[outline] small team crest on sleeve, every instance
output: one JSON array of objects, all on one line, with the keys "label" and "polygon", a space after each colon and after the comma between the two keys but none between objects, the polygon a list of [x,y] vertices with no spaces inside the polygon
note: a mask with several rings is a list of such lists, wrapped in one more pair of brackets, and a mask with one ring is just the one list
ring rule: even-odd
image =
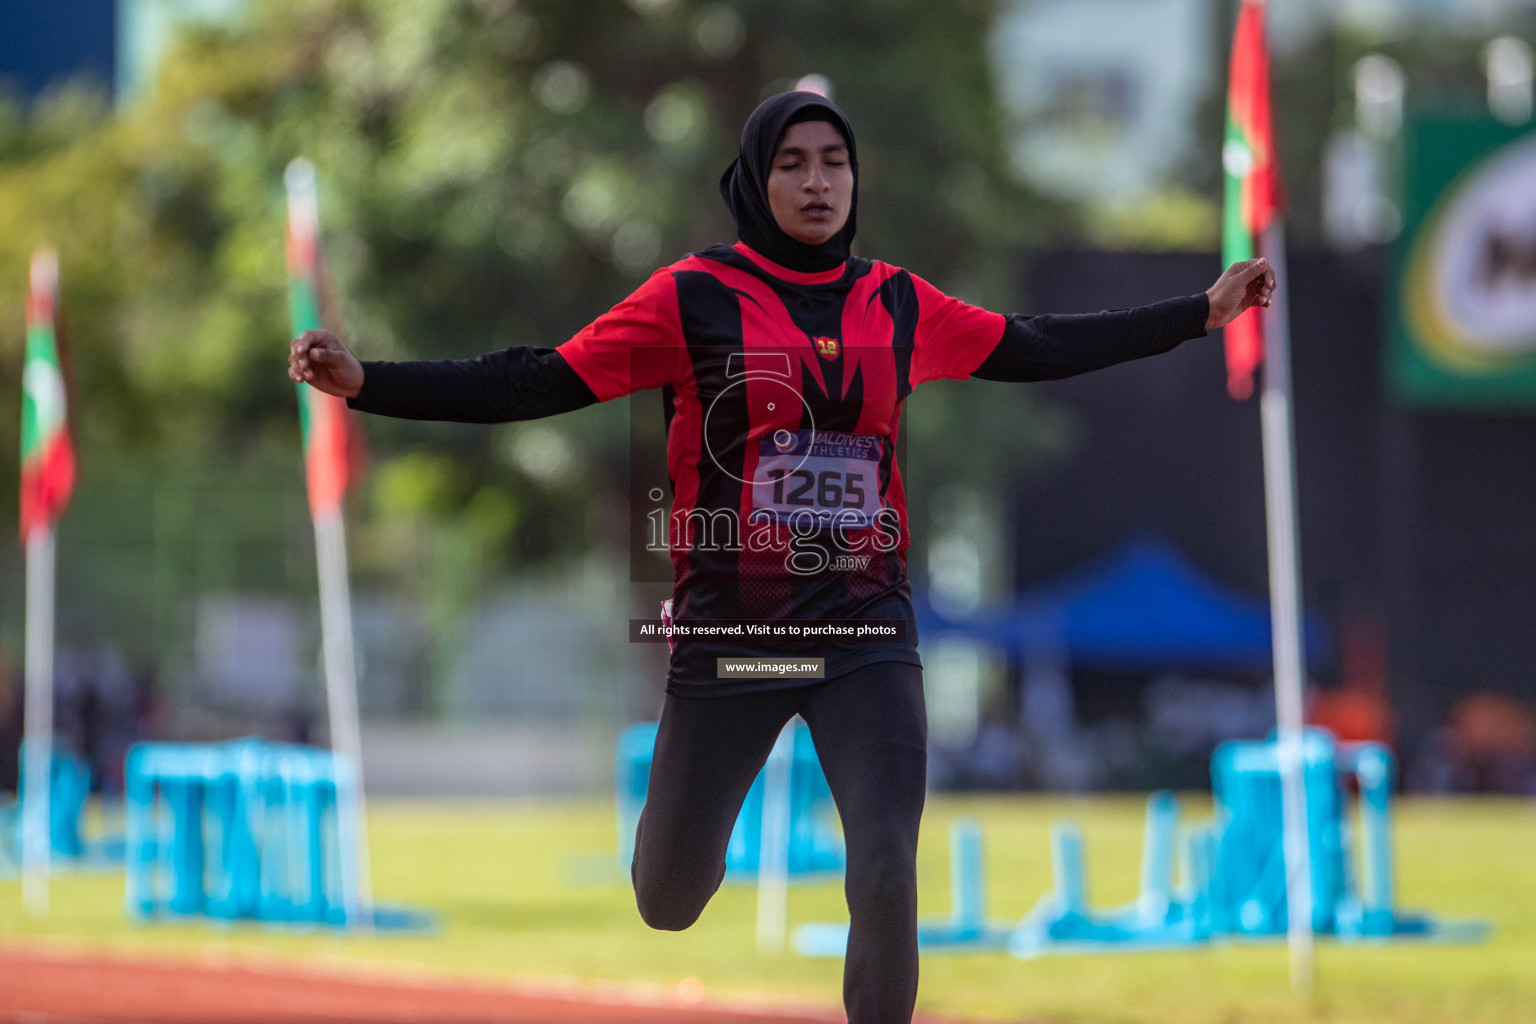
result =
[{"label": "small team crest on sleeve", "polygon": [[838,358],[839,350],[839,342],[837,338],[819,336],[813,338],[813,343],[818,353],[822,358],[830,360]]}]

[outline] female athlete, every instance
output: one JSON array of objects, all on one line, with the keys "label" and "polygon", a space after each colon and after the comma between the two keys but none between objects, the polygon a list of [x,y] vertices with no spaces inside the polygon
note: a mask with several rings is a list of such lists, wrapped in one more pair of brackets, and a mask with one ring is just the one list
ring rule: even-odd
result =
[{"label": "female athlete", "polygon": [[[653,928],[678,930],[694,923],[722,880],[727,842],[745,795],[786,721],[798,713],[807,722],[844,826],[850,932],[843,976],[849,1024],[909,1022],[918,989],[915,858],[926,776],[926,716],[905,554],[908,542],[903,486],[894,454],[902,403],[915,386],[939,378],[1032,381],[1066,377],[1170,349],[1270,300],[1276,277],[1263,259],[1234,264],[1206,292],[1132,309],[1085,315],[1004,316],[965,304],[899,267],[850,255],[857,210],[858,162],[854,134],[842,110],[821,95],[790,91],[762,103],[744,125],[739,155],[721,178],[721,192],[738,228],[736,245],[716,244],[658,271],[639,289],[558,348],[517,347],[459,361],[359,362],[331,332],[309,330],[292,342],[289,375],[372,413],[419,419],[501,423],[557,414],[650,388],[665,389],[676,622],[898,621],[905,633],[875,642],[759,643],[744,639],[679,642],[673,649],[645,807],[637,831],[632,877],[640,915]],[[753,658],[770,668],[773,654],[822,659],[822,679],[731,674],[719,658]]]}]

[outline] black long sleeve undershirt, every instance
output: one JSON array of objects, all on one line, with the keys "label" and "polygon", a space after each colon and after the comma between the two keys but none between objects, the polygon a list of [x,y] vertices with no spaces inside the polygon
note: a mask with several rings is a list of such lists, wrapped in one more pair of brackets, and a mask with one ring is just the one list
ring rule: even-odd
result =
[{"label": "black long sleeve undershirt", "polygon": [[[520,346],[488,353],[472,359],[398,362],[364,362],[364,384],[358,396],[347,400],[350,406],[361,411],[411,419],[493,423],[533,419],[574,410],[598,402],[595,394],[554,348]],[[1170,350],[1184,340],[1204,335],[1209,306],[1204,293],[1129,309],[1087,314],[1016,315],[1009,317],[998,345],[971,376],[984,380],[1018,382],[1060,379]]]},{"label": "black long sleeve undershirt", "polygon": [[538,418],[579,409],[597,402],[597,397],[554,348],[521,346],[488,353],[473,359],[399,362],[364,362],[364,384],[358,396],[347,400],[350,407],[363,411],[402,418],[482,423],[498,423]]},{"label": "black long sleeve undershirt", "polygon": [[1054,380],[1089,372],[1125,361],[1166,352],[1183,341],[1204,335],[1210,306],[1206,294],[1169,299],[1139,307],[1088,314],[1010,315],[997,347],[970,376],[980,379],[1010,382]]}]

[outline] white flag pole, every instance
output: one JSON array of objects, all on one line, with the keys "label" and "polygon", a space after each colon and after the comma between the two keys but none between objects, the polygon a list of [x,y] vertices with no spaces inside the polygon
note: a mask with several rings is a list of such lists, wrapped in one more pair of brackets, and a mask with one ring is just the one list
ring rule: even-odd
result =
[{"label": "white flag pole", "polygon": [[51,828],[50,800],[53,727],[53,691],[55,560],[54,527],[50,525],[33,530],[27,538],[26,553],[25,663],[24,733],[21,808],[23,899],[25,910],[35,918],[48,914],[50,892]]},{"label": "white flag pole", "polygon": [[[356,695],[355,657],[343,516],[339,504],[314,516],[321,609],[323,659],[326,681],[329,726],[332,750],[351,765],[354,777],[349,782],[341,771],[337,775],[337,827],[341,893],[347,924],[363,928],[371,927],[373,906],[359,717]],[[302,318],[318,317],[320,303],[318,266],[319,226],[316,175],[312,164],[304,158],[295,158],[285,170],[291,242],[308,247],[314,258],[312,269],[313,308]],[[320,324],[294,322],[295,331]],[[301,402],[317,396],[301,388]],[[302,269],[292,266],[289,273],[302,274]]]},{"label": "white flag pole", "polygon": [[1260,311],[1264,316],[1264,386],[1260,401],[1265,484],[1279,770],[1282,790],[1283,841],[1288,919],[1288,941],[1292,987],[1299,992],[1310,992],[1314,979],[1312,928],[1313,899],[1306,799],[1303,770],[1303,663],[1292,394],[1284,229],[1278,217],[1263,233],[1260,250],[1274,270],[1278,282],[1269,309]]},{"label": "white flag pole", "polygon": [[783,952],[787,926],[788,869],[791,817],[790,789],[792,781],[793,745],[796,728],[795,720],[791,719],[778,736],[766,764],[760,830],[756,942],[759,953],[778,955]]},{"label": "white flag pole", "polygon": [[[318,515],[314,522],[320,583],[323,648],[332,749],[354,767],[356,777],[350,787],[338,776],[337,808],[339,855],[344,868],[341,873],[342,897],[349,924],[366,929],[372,921],[371,865],[367,830],[353,636],[343,517],[339,508]],[[355,873],[344,869],[355,864]]]}]

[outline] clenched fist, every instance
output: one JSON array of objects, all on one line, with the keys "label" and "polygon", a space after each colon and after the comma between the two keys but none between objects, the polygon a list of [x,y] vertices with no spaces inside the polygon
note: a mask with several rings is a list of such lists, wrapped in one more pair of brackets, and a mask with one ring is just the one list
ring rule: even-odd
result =
[{"label": "clenched fist", "polygon": [[1206,325],[1207,330],[1225,326],[1247,309],[1254,306],[1269,307],[1276,284],[1276,277],[1266,258],[1234,262],[1206,292],[1210,309]]},{"label": "clenched fist", "polygon": [[295,383],[307,383],[324,393],[344,398],[354,397],[360,392],[364,377],[363,366],[350,352],[338,336],[325,330],[308,330],[291,342],[288,374]]}]

